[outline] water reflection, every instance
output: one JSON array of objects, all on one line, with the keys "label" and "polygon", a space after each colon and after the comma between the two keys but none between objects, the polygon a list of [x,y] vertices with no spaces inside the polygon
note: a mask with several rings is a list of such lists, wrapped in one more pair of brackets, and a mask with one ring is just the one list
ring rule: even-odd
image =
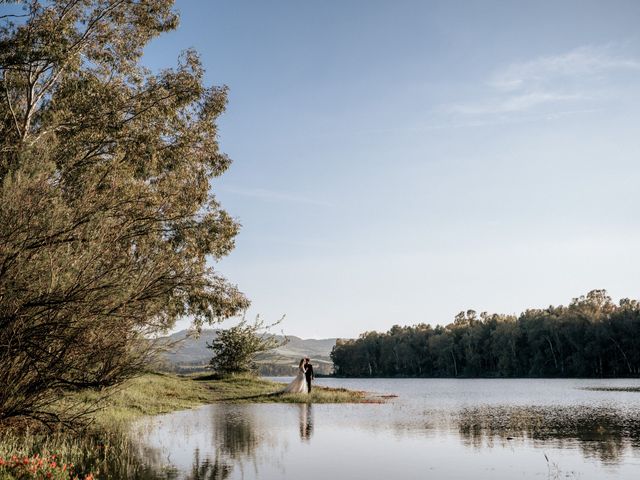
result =
[{"label": "water reflection", "polygon": [[495,441],[516,441],[524,439],[530,439],[562,449],[577,444],[585,456],[594,457],[605,463],[614,464],[620,461],[628,447],[637,450],[640,437],[640,419],[637,412],[625,412],[610,408],[582,406],[571,407],[501,406],[483,406],[461,409],[457,415],[458,430],[464,443],[475,448],[492,447]]},{"label": "water reflection", "polygon": [[[385,405],[220,404],[150,419],[141,442],[156,471],[156,478],[184,478],[198,480],[297,478],[303,476],[309,480],[332,478],[422,478],[427,470],[433,478],[467,478],[508,479],[519,477],[545,478],[549,467],[544,455],[558,461],[562,471],[580,472],[580,478],[638,478],[629,474],[640,462],[640,395],[617,403],[614,397],[581,405],[560,404],[545,397],[538,405],[511,403],[480,403],[488,396],[460,403],[458,391],[449,396],[402,397]],[[167,459],[164,465],[157,463],[159,459]]]},{"label": "water reflection", "polygon": [[194,459],[190,474],[185,477],[189,480],[225,480],[229,477],[233,469],[233,465],[222,462],[218,454],[213,461],[208,458],[200,459],[200,450],[196,449],[194,453]]},{"label": "water reflection", "polygon": [[183,478],[193,480],[223,480],[232,477],[235,471],[243,472],[248,467],[257,478],[258,466],[262,460],[258,455],[259,448],[273,444],[273,438],[268,429],[263,428],[262,419],[253,409],[247,406],[224,404],[219,404],[202,408],[149,418],[139,423],[134,429],[133,436],[139,439],[138,455],[146,469],[134,478],[143,479],[172,479]]},{"label": "water reflection", "polygon": [[252,409],[242,408],[243,406],[224,404],[220,404],[219,407],[211,410],[212,443],[224,457],[235,460],[254,459],[256,448],[259,443],[260,437],[265,435],[258,432],[259,425],[259,421],[256,417],[255,413]]},{"label": "water reflection", "polygon": [[303,441],[310,441],[313,431],[313,413],[312,404],[308,404],[299,404],[299,423],[300,439]]}]

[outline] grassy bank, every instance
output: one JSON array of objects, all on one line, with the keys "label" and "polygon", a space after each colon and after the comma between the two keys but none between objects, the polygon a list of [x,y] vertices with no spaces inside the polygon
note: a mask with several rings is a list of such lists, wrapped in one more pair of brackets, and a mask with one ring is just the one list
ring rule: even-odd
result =
[{"label": "grassy bank", "polygon": [[[205,404],[219,402],[248,403],[368,403],[382,401],[377,397],[372,397],[365,392],[315,386],[310,394],[282,394],[278,393],[285,385],[257,377],[244,375],[225,377],[221,378],[211,375],[179,376],[171,374],[151,373],[131,380],[109,393],[107,397],[101,401],[101,409],[94,414],[95,423],[102,426],[111,426],[125,423],[142,415],[153,415],[191,408]],[[72,399],[89,405],[98,401],[98,396],[94,393],[84,393]]]},{"label": "grassy bank", "polygon": [[193,381],[204,385],[211,393],[212,402],[257,403],[371,403],[381,399],[374,397],[366,392],[336,388],[313,386],[311,394],[286,394],[278,393],[287,385],[255,377],[245,376],[218,378],[211,376],[193,377]]},{"label": "grassy bank", "polygon": [[310,394],[288,394],[280,393],[286,384],[279,383],[248,375],[217,377],[213,375],[198,375],[182,376],[166,373],[148,373],[112,389],[100,392],[86,391],[68,395],[59,405],[60,410],[89,411],[85,418],[90,424],[90,429],[97,430],[107,429],[111,431],[125,427],[133,420],[144,415],[155,415],[193,408],[202,405],[219,402],[236,403],[380,403],[386,398],[371,395],[366,392],[329,387],[315,386]]},{"label": "grassy bank", "polygon": [[[192,408],[202,405],[217,402],[251,403],[377,403],[384,400],[364,392],[315,386],[310,395],[277,393],[284,388],[282,384],[251,376],[235,376],[220,378],[210,375],[186,376],[158,373],[149,373],[106,392],[82,392],[68,396],[60,405],[61,409],[73,407],[80,410],[95,410],[90,416],[91,422],[88,429],[80,433],[69,431],[46,431],[31,428],[0,428],[0,480],[41,477],[22,477],[19,471],[2,464],[16,457],[21,464],[28,459],[28,468],[46,458],[43,466],[54,474],[53,478],[67,479],[77,476],[82,479],[91,474],[101,478],[125,478],[139,475],[144,468],[144,462],[140,462],[135,447],[129,440],[127,434],[128,425],[135,419],[144,415],[154,415]],[[61,471],[61,466],[74,464],[72,477]]]},{"label": "grassy bank", "polygon": [[244,403],[378,403],[385,400],[381,397],[374,397],[366,392],[335,388],[314,386],[310,394],[287,394],[279,393],[286,385],[249,375],[218,377],[211,375],[198,375],[182,376],[166,373],[148,373],[112,389],[100,392],[86,391],[69,395],[60,404],[60,410],[92,411],[87,417],[95,429],[103,429],[116,430],[138,417],[145,415],[155,415],[193,408],[201,405],[219,402]]},{"label": "grassy bank", "polygon": [[132,379],[117,387],[107,392],[96,392],[88,391],[73,395],[66,399],[66,402],[82,405],[86,408],[98,408],[91,416],[97,427],[115,429],[142,415],[155,415],[180,410],[188,409],[211,402],[211,396],[206,386],[187,378],[169,374],[155,373],[149,373],[140,377]]}]

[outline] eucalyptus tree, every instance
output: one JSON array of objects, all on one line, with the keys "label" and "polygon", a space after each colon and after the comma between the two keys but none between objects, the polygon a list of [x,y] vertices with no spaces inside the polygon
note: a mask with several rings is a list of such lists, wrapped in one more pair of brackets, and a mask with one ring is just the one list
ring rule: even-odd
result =
[{"label": "eucalyptus tree", "polygon": [[195,51],[185,51],[174,68],[152,73],[140,65],[143,48],[153,38],[178,26],[172,0],[34,0],[23,2],[23,14],[3,16],[0,31],[0,380],[0,418],[24,415],[46,420],[58,419],[51,405],[67,389],[110,386],[139,372],[153,349],[149,336],[169,329],[178,317],[189,315],[198,326],[227,318],[247,307],[247,299],[209,264],[231,252],[239,225],[222,209],[211,191],[211,180],[226,171],[231,161],[219,148],[216,122],[227,104],[227,88],[205,86],[203,67]]}]

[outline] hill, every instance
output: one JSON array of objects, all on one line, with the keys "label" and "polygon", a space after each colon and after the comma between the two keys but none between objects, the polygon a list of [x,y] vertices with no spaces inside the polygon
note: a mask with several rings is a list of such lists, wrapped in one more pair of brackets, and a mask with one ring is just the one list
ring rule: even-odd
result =
[{"label": "hill", "polygon": [[[322,339],[304,339],[294,336],[287,336],[288,343],[277,349],[261,355],[258,359],[261,375],[290,375],[295,372],[300,358],[307,356],[311,358],[314,369],[318,374],[332,374],[333,364],[329,355],[336,342],[336,338]],[[208,364],[212,355],[211,350],[206,347],[216,338],[217,330],[210,329],[202,331],[198,337],[194,336],[192,331],[182,330],[161,339],[172,346],[164,355],[162,364],[165,369],[182,373],[194,371],[203,371]],[[283,336],[275,335],[276,339],[283,340]]]}]

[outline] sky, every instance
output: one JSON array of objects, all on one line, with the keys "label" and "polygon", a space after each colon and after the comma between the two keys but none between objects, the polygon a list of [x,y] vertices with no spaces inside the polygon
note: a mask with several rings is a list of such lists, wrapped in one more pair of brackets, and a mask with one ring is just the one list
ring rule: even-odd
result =
[{"label": "sky", "polygon": [[175,65],[180,51],[193,47],[201,54],[209,84],[230,87],[229,105],[219,124],[221,149],[234,160],[229,170],[212,183],[212,190],[227,211],[243,225],[233,252],[213,267],[241,289],[253,303],[246,316],[272,321],[286,316],[280,327],[288,334],[306,338],[355,337],[365,331],[387,331],[393,324],[447,324],[462,310],[509,313],[567,303],[593,289],[606,289],[613,298],[640,298],[640,1],[420,1],[331,0],[319,2],[281,1],[178,1],[180,28],[153,41],[145,51],[144,63],[154,70]]}]

